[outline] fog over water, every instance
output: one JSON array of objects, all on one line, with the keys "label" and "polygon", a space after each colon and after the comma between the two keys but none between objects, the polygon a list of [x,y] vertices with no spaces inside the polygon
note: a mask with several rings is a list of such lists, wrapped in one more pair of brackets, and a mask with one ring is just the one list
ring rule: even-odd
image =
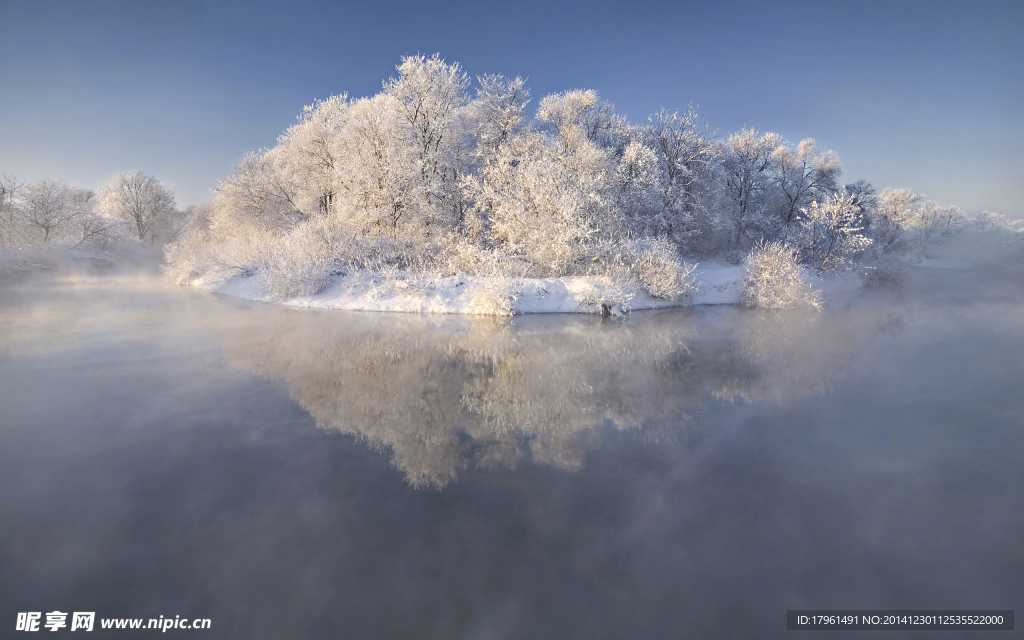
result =
[{"label": "fog over water", "polygon": [[[505,319],[308,311],[242,302],[164,284],[154,275],[81,269],[0,279],[0,619],[12,625],[18,611],[96,611],[98,617],[210,617],[215,638],[363,638],[784,637],[787,608],[1024,609],[1024,277],[1018,269],[912,269],[901,288],[864,290],[834,298],[823,312],[764,313],[732,307],[699,307],[605,319],[564,315]],[[928,632],[931,637],[974,637],[961,633]]]}]

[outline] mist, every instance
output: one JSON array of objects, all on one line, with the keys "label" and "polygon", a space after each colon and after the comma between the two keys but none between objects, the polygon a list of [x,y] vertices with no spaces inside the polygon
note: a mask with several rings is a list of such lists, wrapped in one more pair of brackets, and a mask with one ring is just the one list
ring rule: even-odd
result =
[{"label": "mist", "polygon": [[1013,245],[964,267],[962,251],[977,256],[974,236],[906,272],[900,284],[833,295],[821,311],[700,306],[612,317],[565,315],[486,318],[300,310],[230,299],[167,284],[155,272],[90,263],[6,275],[0,285],[0,523],[0,596],[5,616],[39,608],[97,611],[97,617],[179,615],[212,619],[218,637],[588,637],[783,636],[786,608],[1012,608],[1023,594],[1024,475],[1021,467],[1024,361],[1024,286]]}]

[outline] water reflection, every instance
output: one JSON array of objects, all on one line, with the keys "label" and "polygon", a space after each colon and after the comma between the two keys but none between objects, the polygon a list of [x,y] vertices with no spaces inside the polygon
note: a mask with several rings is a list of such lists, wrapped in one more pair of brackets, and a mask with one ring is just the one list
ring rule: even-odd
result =
[{"label": "water reflection", "polygon": [[580,469],[599,440],[597,430],[603,426],[632,431],[643,438],[656,441],[680,436],[712,401],[787,402],[824,391],[865,338],[900,325],[901,319],[841,310],[822,313],[761,313],[732,308],[708,308],[633,315],[624,319],[603,319],[586,316],[525,317],[507,320],[400,315],[280,311],[251,314],[241,324],[229,323],[222,335],[229,358],[237,366],[286,383],[293,398],[324,428],[358,436],[374,449],[391,451],[393,465],[416,487],[446,487],[469,465],[490,469],[514,469],[526,455],[536,463],[571,471]]},{"label": "water reflection", "polygon": [[[0,287],[0,598],[4,617],[48,607],[146,618],[181,612],[212,618],[219,637],[471,638],[784,637],[781,614],[788,608],[1011,607],[1024,595],[1024,509],[1020,381],[1024,378],[1024,278],[921,269],[903,290],[853,293],[849,306],[811,315],[758,314],[724,307],[632,316],[612,323],[589,317],[514,318],[511,323],[414,316],[306,312],[217,298],[139,278],[57,278]],[[373,456],[362,444],[313,429],[307,410],[327,429],[343,429],[386,453]],[[403,474],[425,487],[449,483],[444,491],[408,491]]]},{"label": "water reflection", "polygon": [[387,453],[412,486],[442,488],[455,481],[467,465],[487,469],[515,469],[523,459],[573,472],[584,466],[588,453],[600,444],[600,429],[616,428],[657,443],[688,435],[711,402],[788,402],[825,391],[866,338],[902,326],[906,307],[880,313],[880,305],[863,301],[820,313],[755,311],[721,307],[669,310],[612,319],[566,315],[504,319],[306,311],[213,298],[199,292],[169,288],[146,277],[73,275],[46,280],[47,294],[39,295],[39,283],[0,287],[0,358],[69,349],[91,340],[147,343],[198,334],[220,341],[234,366],[286,383],[293,399],[323,427],[356,436],[373,448]]}]

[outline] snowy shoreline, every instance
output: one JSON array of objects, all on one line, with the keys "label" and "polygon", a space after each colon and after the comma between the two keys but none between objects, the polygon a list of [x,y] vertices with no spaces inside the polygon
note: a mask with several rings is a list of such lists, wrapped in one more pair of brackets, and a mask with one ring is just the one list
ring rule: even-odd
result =
[{"label": "snowy shoreline", "polygon": [[[698,290],[697,294],[681,301],[675,301],[653,298],[638,287],[620,287],[595,276],[579,276],[556,278],[517,278],[501,279],[461,274],[424,281],[401,274],[399,278],[385,280],[365,272],[342,276],[332,276],[328,285],[318,294],[280,299],[265,291],[258,275],[247,277],[238,275],[225,279],[208,276],[194,281],[193,286],[221,295],[248,300],[314,309],[452,314],[495,315],[490,299],[506,297],[512,314],[557,313],[607,313],[620,314],[643,310],[698,305],[739,304],[746,276],[745,267],[701,262],[693,273]],[[810,278],[814,287],[826,294],[852,290],[862,286],[860,279],[851,275],[832,279]]]}]

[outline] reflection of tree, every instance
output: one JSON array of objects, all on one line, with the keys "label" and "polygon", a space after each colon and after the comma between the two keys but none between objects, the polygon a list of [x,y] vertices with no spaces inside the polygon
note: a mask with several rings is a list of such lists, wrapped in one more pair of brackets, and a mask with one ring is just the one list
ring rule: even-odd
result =
[{"label": "reflection of tree", "polygon": [[875,320],[866,322],[862,315],[845,310],[837,313],[825,314],[799,312],[759,311],[755,310],[742,315],[736,325],[734,336],[746,366],[747,379],[733,386],[717,389],[714,394],[724,399],[742,398],[750,403],[770,398],[784,403],[809,394],[821,393],[829,389],[835,375],[858,349],[865,336],[885,329]]},{"label": "reflection of tree", "polygon": [[805,394],[821,392],[871,329],[865,324],[821,314],[762,314],[734,308],[697,313],[678,311],[636,315],[622,321],[566,316],[504,320],[366,314],[285,312],[272,314],[283,321],[255,324],[225,332],[228,352],[237,365],[287,382],[295,399],[323,426],[364,438],[370,446],[393,451],[393,462],[414,486],[444,487],[470,462],[487,469],[514,468],[527,450],[533,461],[573,471],[583,466],[587,452],[597,446],[596,426],[609,422],[655,440],[672,434],[715,399],[759,401],[770,397],[783,402]]}]

